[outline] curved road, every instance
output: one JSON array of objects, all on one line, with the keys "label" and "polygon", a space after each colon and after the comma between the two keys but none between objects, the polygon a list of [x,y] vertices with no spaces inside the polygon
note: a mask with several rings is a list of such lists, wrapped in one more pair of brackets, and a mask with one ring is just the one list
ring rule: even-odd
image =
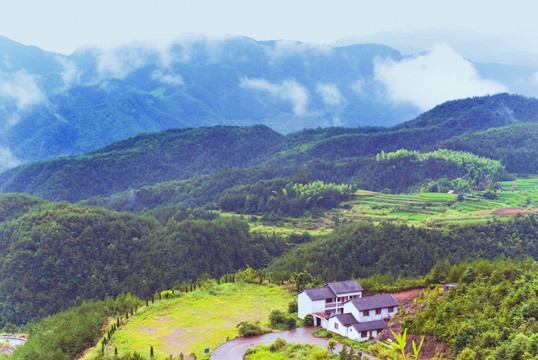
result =
[{"label": "curved road", "polygon": [[[318,328],[314,327],[301,328],[293,329],[294,330],[274,332],[258,336],[243,338],[238,338],[227,342],[221,345],[212,353],[211,358],[213,360],[242,360],[247,349],[260,344],[265,344],[265,345],[273,343],[277,338],[281,338],[291,343],[313,343],[324,348],[327,348],[328,339],[315,337],[310,333]],[[338,343],[334,353],[339,352],[342,348],[342,344]]]}]

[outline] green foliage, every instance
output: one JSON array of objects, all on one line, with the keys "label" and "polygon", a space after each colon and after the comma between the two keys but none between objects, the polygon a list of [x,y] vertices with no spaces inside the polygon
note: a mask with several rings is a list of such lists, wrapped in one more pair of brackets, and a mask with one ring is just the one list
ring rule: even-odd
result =
[{"label": "green foliage", "polygon": [[297,313],[298,309],[298,303],[297,299],[293,299],[288,305],[288,313],[292,314],[293,313]]},{"label": "green foliage", "polygon": [[285,315],[282,311],[278,310],[272,310],[269,316],[269,319],[271,327],[275,328],[279,326],[284,324],[286,320],[286,316]]},{"label": "green foliage", "polygon": [[103,324],[108,317],[120,313],[125,309],[141,301],[133,297],[124,295],[115,300],[108,298],[102,301],[95,301],[85,302],[81,305],[45,318],[32,327],[30,337],[23,346],[17,347],[10,358],[14,360],[31,360],[35,359],[52,360],[72,359],[94,344],[95,340],[100,334]]},{"label": "green foliage", "polygon": [[418,359],[418,357],[424,341],[424,337],[423,336],[418,346],[413,339],[412,344],[412,354],[406,353],[407,339],[407,329],[404,329],[402,333],[398,334],[394,333],[391,329],[392,334],[395,339],[395,342],[391,341],[384,341],[378,342],[382,345],[391,350],[390,356],[395,360]]},{"label": "green foliage", "polygon": [[254,336],[263,334],[265,332],[260,325],[259,321],[255,322],[243,321],[236,325],[237,329],[238,327],[238,332],[239,336],[244,337]]},{"label": "green foliage", "polygon": [[312,315],[310,314],[306,314],[304,318],[302,324],[303,322],[303,326],[308,327],[314,326],[314,319]]},{"label": "green foliage", "polygon": [[222,167],[243,167],[251,162],[256,162],[256,158],[263,156],[282,140],[282,136],[265,126],[256,125],[251,127],[220,127],[185,129],[171,129],[158,133],[144,134],[114,143],[99,150],[83,155],[43,161],[13,169],[0,175],[0,191],[5,192],[26,192],[51,200],[77,201],[98,195],[107,196],[130,189],[165,181],[185,179],[197,174],[207,173]]},{"label": "green foliage", "polygon": [[[414,277],[427,274],[437,263],[446,259],[453,264],[478,258],[493,259],[502,255],[517,258],[531,256],[538,259],[538,226],[534,215],[516,217],[507,221],[481,224],[452,226],[448,228],[430,229],[387,223],[381,223],[377,226],[370,223],[361,222],[356,224],[339,226],[329,235],[321,236],[308,243],[297,246],[272,262],[268,268],[295,272],[307,270],[311,275],[319,275],[326,281],[334,281],[347,278],[369,277],[375,274],[390,273],[397,277]],[[318,266],[319,260],[323,259],[324,267]]]},{"label": "green foliage", "polygon": [[331,183],[326,184],[322,181],[317,181],[307,184],[293,183],[288,179],[280,177],[272,180],[263,180],[251,185],[246,185],[229,188],[222,193],[217,202],[217,206],[226,211],[232,211],[247,214],[268,214],[272,212],[277,212],[282,214],[296,217],[303,216],[308,211],[315,208],[325,209],[329,209],[336,206],[341,202],[350,198],[354,190],[352,186],[344,184],[338,185]]},{"label": "green foliage", "polygon": [[336,359],[336,355],[331,355],[324,349],[312,344],[303,344],[287,343],[278,337],[273,344],[267,345],[258,345],[252,348],[249,348],[246,352],[246,359],[251,360],[286,360],[290,359],[303,360],[313,360]]},{"label": "green foliage", "polygon": [[147,299],[158,290],[172,288],[176,282],[192,282],[205,273],[215,277],[231,273],[249,264],[258,267],[266,266],[271,258],[285,250],[284,239],[251,234],[247,224],[235,219],[170,221],[164,227],[153,219],[130,214],[111,212],[103,209],[77,206],[64,203],[43,204],[39,201],[26,214],[11,221],[0,223],[0,328],[9,322],[18,325],[35,320],[69,307],[84,299],[104,298],[131,291],[138,296]]},{"label": "green foliage", "polygon": [[446,275],[450,281],[459,276],[459,285],[444,293],[436,290],[431,292],[428,297],[422,300],[428,304],[425,310],[417,314],[415,318],[407,322],[410,331],[432,334],[438,340],[448,342],[458,359],[484,359],[490,357],[497,359],[524,359],[527,352],[533,359],[538,353],[537,337],[538,325],[535,315],[538,289],[538,264],[530,258],[524,261],[501,259],[493,261],[478,260],[470,264],[457,265],[449,269]]}]

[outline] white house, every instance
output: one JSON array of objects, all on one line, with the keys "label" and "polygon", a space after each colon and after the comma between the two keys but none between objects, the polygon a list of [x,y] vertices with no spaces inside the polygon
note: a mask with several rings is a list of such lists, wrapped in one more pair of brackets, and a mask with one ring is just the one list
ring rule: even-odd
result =
[{"label": "white house", "polygon": [[354,280],[337,282],[329,283],[320,288],[306,289],[298,294],[298,317],[303,318],[308,314],[312,314],[314,318],[314,324],[325,328],[330,331],[355,340],[362,341],[374,338],[388,325],[385,320],[395,315],[398,310],[399,304],[391,294],[374,296],[362,297],[363,288]]},{"label": "white house", "polygon": [[384,294],[386,295],[371,296],[354,299],[344,304],[344,313],[349,313],[353,314],[359,323],[368,322],[379,320],[387,319],[396,314],[399,304],[391,294]]},{"label": "white house", "polygon": [[308,314],[312,314],[314,318],[316,326],[323,325],[322,320],[327,320],[330,316],[344,313],[344,304],[351,299],[361,298],[363,289],[356,280],[342,281],[328,283],[322,287],[310,289],[306,289],[299,293],[298,298],[298,317],[302,319]]},{"label": "white house", "polygon": [[352,324],[349,329],[347,337],[359,341],[363,341],[375,338],[388,324],[383,320],[374,321],[359,323]]}]

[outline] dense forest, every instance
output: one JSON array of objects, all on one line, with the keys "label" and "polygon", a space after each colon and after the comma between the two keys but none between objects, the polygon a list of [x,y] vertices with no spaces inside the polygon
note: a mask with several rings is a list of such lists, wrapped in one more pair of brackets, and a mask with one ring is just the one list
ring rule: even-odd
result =
[{"label": "dense forest", "polygon": [[[24,192],[53,201],[64,200],[74,202],[96,197],[110,197],[116,194],[174,181],[195,180],[204,175],[215,176],[227,169],[244,170],[239,177],[247,179],[219,186],[222,190],[239,185],[252,185],[261,180],[268,180],[281,176],[289,176],[290,169],[306,166],[312,175],[309,181],[321,181],[339,184],[348,183],[371,190],[381,190],[375,178],[379,178],[383,188],[396,192],[412,191],[426,182],[443,177],[451,178],[466,175],[454,174],[450,166],[445,172],[443,164],[434,164],[432,169],[426,161],[452,161],[451,159],[431,156],[422,160],[419,170],[414,162],[385,165],[398,168],[394,173],[375,160],[376,154],[395,152],[401,149],[431,153],[440,148],[464,151],[497,160],[510,171],[529,175],[537,169],[536,150],[532,134],[536,132],[536,100],[514,95],[501,94],[448,102],[437,107],[411,121],[392,128],[333,128],[309,130],[283,136],[264,126],[238,127],[216,127],[192,129],[179,129],[141,135],[112,144],[102,149],[84,155],[54,159],[21,166],[0,174],[0,192]],[[218,195],[213,196],[207,201],[217,201]],[[394,183],[395,179],[401,179],[404,183]],[[490,142],[489,146],[481,146],[485,142]],[[494,151],[489,152],[489,147],[494,147]]]},{"label": "dense forest", "polygon": [[20,215],[21,211],[15,212],[0,224],[0,329],[7,323],[23,324],[56,312],[87,299],[102,299],[106,296],[115,296],[123,292],[131,292],[145,299],[157,290],[170,287],[177,281],[193,281],[205,273],[216,277],[248,266],[265,267],[271,259],[283,253],[286,246],[283,239],[256,235],[249,232],[248,225],[235,219],[168,221],[164,227],[152,217],[144,217],[126,213],[111,212],[100,208],[83,207],[62,203],[44,203],[23,195],[11,195],[0,197],[0,208],[12,205],[14,201],[19,201],[21,208],[27,207],[27,214]]},{"label": "dense forest", "polygon": [[413,226],[384,223],[376,225],[367,222],[338,226],[332,234],[318,237],[307,243],[299,245],[272,262],[269,268],[299,272],[305,270],[314,275],[319,275],[327,281],[350,278],[367,277],[376,273],[390,272],[395,275],[412,276],[424,275],[439,261],[446,259],[454,263],[476,259],[493,259],[500,256],[519,258],[530,256],[538,259],[538,226],[536,217],[531,215],[518,217],[508,221],[501,221],[477,225],[462,225],[439,229],[418,228]]}]

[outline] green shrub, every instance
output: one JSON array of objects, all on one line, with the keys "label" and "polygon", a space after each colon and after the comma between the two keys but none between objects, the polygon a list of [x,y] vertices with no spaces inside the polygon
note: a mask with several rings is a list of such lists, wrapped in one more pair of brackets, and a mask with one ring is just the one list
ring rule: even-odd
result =
[{"label": "green shrub", "polygon": [[304,318],[302,322],[304,327],[310,327],[314,325],[314,319],[312,315],[311,314],[307,314]]},{"label": "green shrub", "polygon": [[244,321],[239,323],[236,327],[238,328],[238,332],[241,337],[246,337],[260,335],[264,333],[264,332],[259,323],[259,320],[254,323],[248,321]]},{"label": "green shrub", "polygon": [[283,312],[279,310],[272,310],[269,316],[269,319],[271,327],[275,328],[286,323],[286,318]]}]

